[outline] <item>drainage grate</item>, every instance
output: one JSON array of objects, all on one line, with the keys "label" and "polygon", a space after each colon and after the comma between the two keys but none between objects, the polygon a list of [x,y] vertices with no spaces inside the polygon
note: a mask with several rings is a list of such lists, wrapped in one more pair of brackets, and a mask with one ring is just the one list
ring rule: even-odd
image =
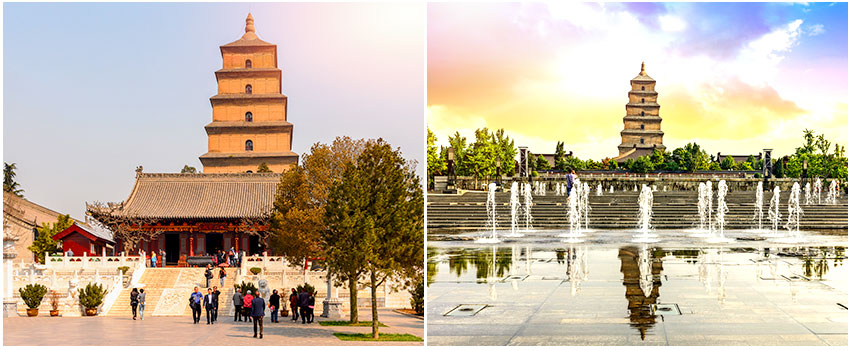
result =
[{"label": "drainage grate", "polygon": [[527,277],[528,279],[529,275],[510,275],[506,277],[501,281],[503,282],[520,281],[524,281]]},{"label": "drainage grate", "polygon": [[846,310],[849,308],[845,305],[841,303],[838,303],[836,304]]},{"label": "drainage grate", "polygon": [[561,280],[564,278],[557,276],[544,276],[540,279],[542,280],[555,281]]},{"label": "drainage grate", "polygon": [[462,317],[467,316],[473,316],[489,305],[486,304],[461,304],[445,314],[443,316],[458,316]]},{"label": "drainage grate", "polygon": [[668,304],[651,304],[651,310],[653,315],[661,315],[665,316],[674,315],[681,315],[681,312],[677,304],[673,303]]},{"label": "drainage grate", "polygon": [[797,274],[789,276],[784,275],[780,275],[784,278],[789,281],[810,281],[810,279],[806,277],[799,275],[795,275]]}]

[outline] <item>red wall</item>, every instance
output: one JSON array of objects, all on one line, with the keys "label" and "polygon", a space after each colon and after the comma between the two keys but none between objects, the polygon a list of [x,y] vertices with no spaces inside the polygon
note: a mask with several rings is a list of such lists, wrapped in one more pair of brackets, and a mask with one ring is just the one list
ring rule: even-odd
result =
[{"label": "red wall", "polygon": [[[91,241],[84,236],[76,232],[73,232],[67,236],[62,239],[63,243],[63,251],[67,251],[69,250],[73,252],[74,256],[83,256],[84,252],[90,255],[94,255],[90,250],[90,245]],[[100,252],[94,254],[99,256]]]}]

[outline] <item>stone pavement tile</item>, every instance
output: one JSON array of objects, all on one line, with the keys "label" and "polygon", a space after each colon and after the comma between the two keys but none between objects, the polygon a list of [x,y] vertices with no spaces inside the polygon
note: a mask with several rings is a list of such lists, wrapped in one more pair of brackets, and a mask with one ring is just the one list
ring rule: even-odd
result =
[{"label": "stone pavement tile", "polygon": [[668,335],[667,338],[669,345],[676,346],[701,346],[710,345],[707,341],[704,336],[700,335]]},{"label": "stone pavement tile", "polygon": [[805,327],[809,328],[812,332],[817,333],[847,333],[848,329],[848,324],[846,320],[843,322],[801,322]]},{"label": "stone pavement tile", "polygon": [[434,324],[428,323],[428,336],[480,336],[484,337],[493,336],[512,336],[523,326],[519,325],[497,325],[485,323],[474,324],[454,325]]},{"label": "stone pavement tile", "polygon": [[607,335],[603,336],[589,335],[580,335],[578,336],[518,336],[513,338],[508,345],[515,346],[604,346],[616,346],[626,344],[627,336],[615,336]]},{"label": "stone pavement tile", "polygon": [[430,324],[429,326],[429,334],[427,341],[428,346],[449,346],[453,345],[468,346],[502,346],[507,345],[510,340],[511,336],[448,336],[430,335]]},{"label": "stone pavement tile", "polygon": [[621,335],[629,332],[629,326],[624,324],[603,324],[595,323],[593,324],[530,324],[519,332],[517,336],[557,336],[562,335],[566,336],[587,335]]},{"label": "stone pavement tile", "polygon": [[834,346],[848,346],[848,334],[818,334],[818,337],[822,339],[827,345]]}]

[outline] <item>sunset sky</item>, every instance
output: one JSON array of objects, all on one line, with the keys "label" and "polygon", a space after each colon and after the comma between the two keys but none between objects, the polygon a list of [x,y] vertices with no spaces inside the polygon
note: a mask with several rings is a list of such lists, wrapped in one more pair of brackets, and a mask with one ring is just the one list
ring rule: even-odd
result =
[{"label": "sunset sky", "polygon": [[198,157],[209,150],[204,126],[213,120],[209,98],[218,92],[214,72],[223,67],[219,46],[238,40],[244,33],[245,19],[250,10],[255,20],[256,34],[263,40],[277,45],[283,93],[288,96],[288,120],[294,125],[292,151],[302,155],[316,142],[330,143],[338,136],[347,135],[356,138],[383,138],[424,169],[425,4],[416,3],[4,3],[3,8],[3,161],[17,164],[17,180],[28,199],[51,209],[82,219],[86,201],[122,201],[128,197],[135,181],[134,169],[141,164],[146,172],[179,172],[185,164],[203,170]]},{"label": "sunset sky", "polygon": [[639,73],[642,60],[646,62],[646,73],[656,80],[664,142],[669,151],[695,140],[711,153],[756,154],[764,148],[773,148],[775,156],[789,154],[802,142],[802,128],[812,129],[845,146],[848,140],[847,3],[780,4],[776,3],[553,3],[433,3],[428,5],[428,127],[437,135],[439,144],[447,145],[447,136],[458,130],[472,142],[476,127],[503,128],[518,142],[536,153],[552,153],[558,140],[566,141],[566,148],[584,160],[616,156],[631,79]]}]

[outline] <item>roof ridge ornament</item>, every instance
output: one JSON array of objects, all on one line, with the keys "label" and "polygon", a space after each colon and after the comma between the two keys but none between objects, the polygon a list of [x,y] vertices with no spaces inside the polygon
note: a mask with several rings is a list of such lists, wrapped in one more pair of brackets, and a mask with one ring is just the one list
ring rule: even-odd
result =
[{"label": "roof ridge ornament", "polygon": [[251,33],[255,32],[254,21],[254,20],[250,12],[249,13],[246,19],[246,23],[245,32],[248,33],[250,32]]},{"label": "roof ridge ornament", "polygon": [[646,76],[647,75],[645,71],[645,62],[642,61],[641,66],[641,70],[640,75]]}]

